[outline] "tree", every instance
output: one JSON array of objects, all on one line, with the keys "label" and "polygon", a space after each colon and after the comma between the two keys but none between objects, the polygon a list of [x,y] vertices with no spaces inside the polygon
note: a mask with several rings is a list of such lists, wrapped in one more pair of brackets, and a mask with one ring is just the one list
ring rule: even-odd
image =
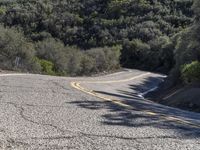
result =
[{"label": "tree", "polygon": [[140,65],[144,65],[143,59],[144,61],[146,58],[146,56],[149,56],[150,50],[150,46],[147,44],[138,39],[135,39],[131,41],[126,40],[125,42],[124,40],[123,46],[121,60],[122,65],[125,66],[132,68],[140,68],[144,67]]}]

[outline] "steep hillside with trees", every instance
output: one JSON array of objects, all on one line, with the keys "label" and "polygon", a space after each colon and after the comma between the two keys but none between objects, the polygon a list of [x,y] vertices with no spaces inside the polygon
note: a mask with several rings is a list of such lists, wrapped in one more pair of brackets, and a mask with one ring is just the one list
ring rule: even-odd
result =
[{"label": "steep hillside with trees", "polygon": [[178,33],[171,37],[172,47],[173,51],[174,63],[175,64],[170,72],[169,76],[161,86],[156,91],[150,92],[145,96],[165,105],[171,106],[193,111],[200,112],[200,98],[199,100],[200,94],[200,34],[199,36],[200,30],[200,0],[195,0],[192,8],[194,13],[194,20],[192,24]]},{"label": "steep hillside with trees", "polygon": [[200,34],[199,36],[200,30],[200,1],[196,0],[194,3],[193,8],[195,17],[194,19],[194,23],[189,27],[178,34],[177,34],[175,38],[174,38],[176,42],[174,53],[176,64],[172,71],[172,76],[173,74],[175,81],[178,77],[182,77],[181,79],[186,83],[199,82],[200,80],[200,62],[199,64],[200,58]]},{"label": "steep hillside with trees", "polygon": [[[27,55],[22,55],[21,53],[13,54],[12,58],[4,55],[4,51],[0,52],[0,59],[1,67],[11,69],[30,70],[30,67],[25,60],[28,59],[31,63],[33,72],[41,72],[50,74],[71,75],[78,75],[96,73],[101,71],[119,68],[120,65],[124,67],[137,68],[168,73],[174,66],[176,59],[174,55],[175,44],[174,35],[186,29],[193,21],[192,0],[106,0],[70,0],[66,1],[62,0],[58,1],[52,0],[4,0],[0,2],[0,21],[2,25],[1,30],[6,30],[1,33],[6,34],[17,40],[21,38],[29,45],[30,49],[25,47]],[[19,37],[12,36],[15,32],[19,32]],[[5,59],[7,63],[3,63]],[[24,46],[24,43],[19,46]]]}]

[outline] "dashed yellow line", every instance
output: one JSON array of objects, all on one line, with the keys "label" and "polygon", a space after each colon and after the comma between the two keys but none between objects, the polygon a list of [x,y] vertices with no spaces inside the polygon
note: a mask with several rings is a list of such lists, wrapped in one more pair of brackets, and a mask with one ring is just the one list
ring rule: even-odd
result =
[{"label": "dashed yellow line", "polygon": [[110,83],[114,83],[125,82],[141,78],[150,74],[152,73],[144,73],[144,74],[127,79],[122,80],[106,81],[85,81],[75,82],[71,82],[71,86],[76,89],[83,92],[93,96],[101,99],[107,102],[111,102],[119,106],[123,107],[127,109],[137,110],[143,112],[148,115],[153,116],[158,116],[162,119],[169,121],[172,121],[180,124],[187,125],[188,125],[195,128],[200,128],[200,125],[189,121],[184,120],[180,118],[172,116],[159,113],[153,112],[149,110],[144,110],[136,108],[135,107],[124,103],[120,100],[116,99],[113,99],[109,97],[104,96],[101,94],[99,94],[92,90],[86,88],[82,86],[81,87],[81,83],[103,83],[101,84]]}]

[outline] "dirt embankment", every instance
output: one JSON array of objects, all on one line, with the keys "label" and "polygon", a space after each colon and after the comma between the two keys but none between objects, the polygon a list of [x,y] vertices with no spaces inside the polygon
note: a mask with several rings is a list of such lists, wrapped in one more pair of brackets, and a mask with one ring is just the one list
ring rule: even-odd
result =
[{"label": "dirt embankment", "polygon": [[146,97],[152,100],[162,104],[187,110],[191,111],[200,112],[200,84],[198,83],[194,83],[196,84],[186,85],[188,86],[180,85],[169,89],[161,88],[157,90],[146,95]]}]

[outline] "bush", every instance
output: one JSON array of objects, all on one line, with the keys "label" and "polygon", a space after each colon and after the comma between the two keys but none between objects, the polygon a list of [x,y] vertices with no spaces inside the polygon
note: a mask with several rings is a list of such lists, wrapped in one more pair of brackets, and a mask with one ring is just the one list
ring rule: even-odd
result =
[{"label": "bush", "polygon": [[46,39],[37,43],[36,46],[37,56],[38,58],[46,60],[52,62],[54,64],[54,68],[57,73],[60,73],[64,75],[66,74],[65,71],[67,67],[66,50],[66,49],[63,43],[58,40],[51,38],[47,39]]},{"label": "bush", "polygon": [[106,68],[106,57],[104,51],[103,52],[102,48],[94,48],[89,50],[88,49],[87,54],[88,56],[94,59],[94,72],[100,72],[105,70]]},{"label": "bush", "polygon": [[96,48],[85,51],[81,51],[77,49],[68,47],[67,46],[66,51],[67,69],[66,69],[68,74],[72,76],[81,75],[90,75],[94,73],[98,73],[104,71],[112,70],[117,69],[120,67],[119,59],[120,57],[120,52],[121,48],[120,46],[116,46],[114,47]]},{"label": "bush", "polygon": [[111,47],[105,47],[103,50],[105,54],[106,58],[106,69],[108,70],[112,70],[119,69],[120,67],[120,61],[121,51],[122,47],[120,46],[115,46]]},{"label": "bush", "polygon": [[56,75],[55,71],[54,70],[54,65],[51,61],[43,60],[45,59],[40,59],[36,57],[35,59],[36,63],[37,63],[41,66],[42,70],[41,68],[42,72],[42,73],[50,75]]},{"label": "bush", "polygon": [[66,70],[67,74],[71,75],[72,76],[82,75],[81,72],[81,63],[82,55],[83,55],[81,51],[75,48],[71,47],[67,47],[66,50]]},{"label": "bush", "polygon": [[33,72],[37,71],[36,72],[41,68],[38,68],[37,64],[33,61],[33,58],[35,54],[35,50],[33,44],[32,44],[26,40],[23,34],[15,29],[5,28],[2,26],[0,26],[0,64],[1,68],[6,69],[29,71]]},{"label": "bush", "polygon": [[95,59],[85,54],[83,54],[81,62],[81,70],[80,74],[85,75],[90,75],[94,72],[95,68]]},{"label": "bush", "polygon": [[82,75],[89,75],[93,73],[97,73],[103,71],[112,70],[116,69],[120,67],[120,61],[119,63],[120,53],[121,47],[119,46],[100,48],[96,48],[85,51],[80,50],[75,47],[65,47],[62,42],[58,41],[54,39],[50,38],[51,39],[45,39],[44,41],[38,42],[36,47],[37,53],[38,58],[52,62],[54,65],[54,70],[57,74],[62,75],[69,75],[73,76]]},{"label": "bush", "polygon": [[117,69],[120,67],[120,61],[121,47],[119,46],[116,46],[112,47],[96,48],[91,49],[87,51],[86,52],[86,53],[89,57],[95,59],[93,60],[94,66],[93,71],[96,72],[107,71]]},{"label": "bush", "polygon": [[193,61],[192,63],[184,65],[181,70],[182,78],[183,79],[185,83],[189,83],[198,81],[199,83],[200,79],[200,62],[196,61]]},{"label": "bush", "polygon": [[35,72],[36,73],[41,72],[45,74],[54,75],[69,75],[73,76],[82,75],[91,75],[92,73],[96,73],[104,71],[114,70],[120,67],[120,62],[119,62],[121,47],[117,46],[100,48],[94,48],[86,51],[82,51],[75,47],[64,46],[64,44],[60,41],[52,38],[48,38],[42,41],[40,41],[34,44],[27,41],[23,34],[15,29],[5,28],[0,26],[0,66],[4,69],[13,69],[18,70]]}]

